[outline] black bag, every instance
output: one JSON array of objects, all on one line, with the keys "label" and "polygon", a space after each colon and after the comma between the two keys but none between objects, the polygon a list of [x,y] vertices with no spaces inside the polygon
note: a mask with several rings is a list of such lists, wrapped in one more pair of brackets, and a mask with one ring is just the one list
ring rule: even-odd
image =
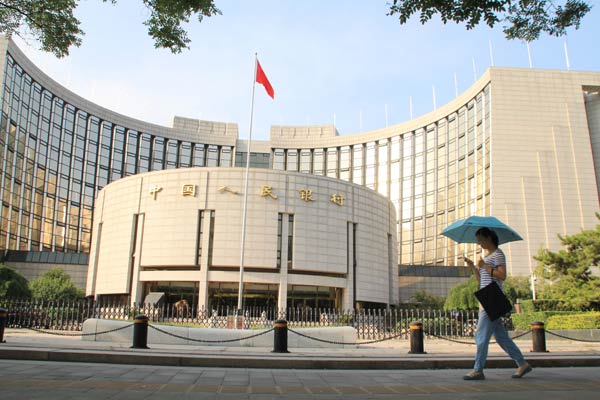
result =
[{"label": "black bag", "polygon": [[474,293],[486,312],[490,320],[494,321],[500,317],[508,313],[512,310],[512,306],[509,300],[495,281],[492,281],[490,284],[479,290]]}]

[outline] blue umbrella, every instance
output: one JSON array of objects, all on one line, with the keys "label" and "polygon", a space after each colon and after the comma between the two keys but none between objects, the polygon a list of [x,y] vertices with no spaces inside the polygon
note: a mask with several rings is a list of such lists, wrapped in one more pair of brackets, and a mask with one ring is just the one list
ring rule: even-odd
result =
[{"label": "blue umbrella", "polygon": [[491,216],[486,217],[478,216],[473,216],[456,221],[447,227],[441,233],[459,243],[477,243],[476,233],[480,228],[487,227],[497,234],[500,244],[523,239],[517,232],[496,218]]}]

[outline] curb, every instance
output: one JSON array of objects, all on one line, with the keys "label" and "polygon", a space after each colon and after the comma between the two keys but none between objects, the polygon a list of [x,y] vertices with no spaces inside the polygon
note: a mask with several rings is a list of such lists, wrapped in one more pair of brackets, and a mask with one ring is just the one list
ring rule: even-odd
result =
[{"label": "curb", "polygon": [[[381,369],[411,370],[420,369],[468,369],[472,367],[474,357],[434,355],[428,354],[399,357],[356,357],[323,355],[319,356],[293,355],[295,353],[258,355],[240,354],[209,355],[205,354],[158,354],[149,349],[129,349],[117,351],[28,348],[11,347],[5,348],[0,348],[0,359],[44,361],[121,364],[227,368],[307,369]],[[554,354],[528,355],[528,362],[534,367],[600,367],[600,355],[564,353],[566,354]],[[507,357],[489,357],[485,368],[515,368],[514,362]]]}]

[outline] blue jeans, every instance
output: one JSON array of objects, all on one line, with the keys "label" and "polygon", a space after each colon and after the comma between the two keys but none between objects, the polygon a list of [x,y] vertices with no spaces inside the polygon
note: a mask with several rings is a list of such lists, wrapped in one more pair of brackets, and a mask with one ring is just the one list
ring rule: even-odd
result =
[{"label": "blue jeans", "polygon": [[502,318],[491,321],[484,310],[480,310],[478,324],[475,339],[477,347],[477,352],[474,367],[474,371],[483,371],[484,366],[487,358],[490,339],[493,334],[498,344],[516,363],[519,367],[525,363],[523,355],[512,339],[508,336],[508,332],[504,326]]}]

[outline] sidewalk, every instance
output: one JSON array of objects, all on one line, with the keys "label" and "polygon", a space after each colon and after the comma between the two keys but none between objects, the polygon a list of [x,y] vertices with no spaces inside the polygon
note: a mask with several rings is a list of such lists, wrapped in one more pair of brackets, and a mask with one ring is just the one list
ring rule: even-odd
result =
[{"label": "sidewalk", "polygon": [[[468,369],[472,367],[476,349],[474,345],[462,344],[439,339],[424,339],[425,354],[409,354],[411,343],[407,340],[392,340],[349,348],[289,348],[290,353],[272,353],[272,348],[149,344],[149,349],[131,349],[129,343],[83,341],[80,336],[60,336],[40,333],[27,329],[6,329],[4,336],[6,343],[0,344],[0,359],[105,363],[240,368],[331,369]],[[515,340],[528,361],[535,367],[569,367],[580,366],[593,367],[600,366],[600,343],[590,343],[565,340],[552,340],[546,336],[547,353],[531,353],[532,340]],[[514,364],[496,344],[491,344],[487,368],[514,368]],[[470,339],[460,339],[466,343]],[[71,335],[76,332],[64,332]]]}]

